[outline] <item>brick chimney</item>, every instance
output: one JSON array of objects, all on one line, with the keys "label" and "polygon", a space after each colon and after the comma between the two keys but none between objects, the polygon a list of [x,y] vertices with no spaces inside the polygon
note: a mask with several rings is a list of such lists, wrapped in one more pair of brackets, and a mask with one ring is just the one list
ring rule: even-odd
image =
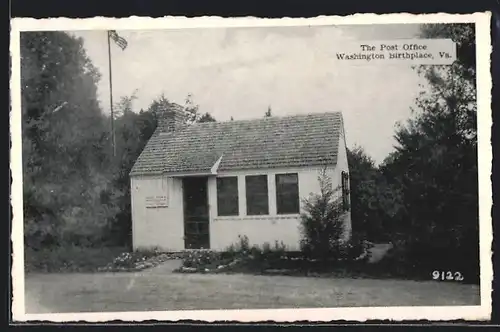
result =
[{"label": "brick chimney", "polygon": [[188,117],[188,113],[183,110],[182,106],[178,105],[171,105],[167,110],[162,111],[158,119],[158,127],[161,132],[169,132],[177,130],[184,125],[185,125]]}]

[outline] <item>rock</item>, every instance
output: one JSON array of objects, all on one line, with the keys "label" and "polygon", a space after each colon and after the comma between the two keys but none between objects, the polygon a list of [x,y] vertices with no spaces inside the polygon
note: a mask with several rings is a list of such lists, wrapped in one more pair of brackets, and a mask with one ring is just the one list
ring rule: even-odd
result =
[{"label": "rock", "polygon": [[229,266],[233,266],[237,264],[242,260],[240,259],[236,259],[234,260],[227,265]]},{"label": "rock", "polygon": [[293,272],[291,271],[293,270],[285,269],[268,269],[264,271],[265,273],[274,274],[285,274]]}]

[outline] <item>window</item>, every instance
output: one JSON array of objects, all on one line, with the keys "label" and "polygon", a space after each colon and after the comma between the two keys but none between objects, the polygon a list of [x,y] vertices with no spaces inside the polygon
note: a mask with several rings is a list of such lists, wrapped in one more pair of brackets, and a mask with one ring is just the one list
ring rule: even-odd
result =
[{"label": "window", "polygon": [[235,216],[239,215],[238,186],[238,181],[237,177],[222,177],[217,179],[217,208],[219,216]]},{"label": "window", "polygon": [[276,174],[276,192],[277,214],[295,214],[300,212],[299,190],[298,185],[298,174],[294,173],[295,174]]},{"label": "window", "polygon": [[256,176],[246,176],[246,195],[247,211],[247,215],[265,215],[269,214],[268,193],[267,175],[258,175]]},{"label": "window", "polygon": [[349,194],[350,193],[349,188],[349,175],[347,172],[343,171],[341,172],[342,190],[342,194],[343,204],[344,210],[348,211],[350,209]]}]

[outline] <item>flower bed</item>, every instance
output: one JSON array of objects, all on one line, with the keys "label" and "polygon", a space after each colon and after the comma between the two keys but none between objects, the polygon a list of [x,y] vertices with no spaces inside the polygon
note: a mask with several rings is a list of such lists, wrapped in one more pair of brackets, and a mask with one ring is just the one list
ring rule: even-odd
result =
[{"label": "flower bed", "polygon": [[174,272],[193,273],[209,273],[226,272],[230,268],[240,263],[241,259],[232,254],[228,254],[227,252],[217,252],[209,250],[198,250],[184,253],[182,266]]},{"label": "flower bed", "polygon": [[189,273],[240,273],[294,275],[322,275],[334,273],[340,275],[344,275],[360,270],[362,266],[366,265],[366,261],[369,257],[367,250],[372,245],[368,243],[358,243],[354,245],[350,244],[346,246],[342,256],[332,260],[320,260],[305,256],[299,252],[292,252],[286,251],[284,246],[277,243],[272,248],[268,243],[261,248],[254,246],[249,246],[247,237],[240,237],[239,243],[229,247],[226,251],[218,252],[207,250],[194,251],[187,253],[183,258],[183,265],[174,272]]},{"label": "flower bed", "polygon": [[157,251],[142,252],[141,250],[136,252],[124,252],[107,265],[98,269],[99,272],[134,272],[143,270],[154,267],[168,260],[175,259],[179,259],[183,257],[184,253],[165,253]]}]

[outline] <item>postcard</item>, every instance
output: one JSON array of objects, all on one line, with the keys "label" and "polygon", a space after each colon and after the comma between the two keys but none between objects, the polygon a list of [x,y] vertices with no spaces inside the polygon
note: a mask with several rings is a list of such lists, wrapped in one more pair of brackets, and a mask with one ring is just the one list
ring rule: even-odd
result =
[{"label": "postcard", "polygon": [[17,321],[87,322],[159,320],[314,322],[384,320],[488,320],[491,314],[492,260],[491,108],[490,39],[490,13],[459,15],[442,13],[425,15],[398,14],[337,16],[291,19],[197,17],[50,19],[13,18],[11,27],[11,166],[13,320]]}]

